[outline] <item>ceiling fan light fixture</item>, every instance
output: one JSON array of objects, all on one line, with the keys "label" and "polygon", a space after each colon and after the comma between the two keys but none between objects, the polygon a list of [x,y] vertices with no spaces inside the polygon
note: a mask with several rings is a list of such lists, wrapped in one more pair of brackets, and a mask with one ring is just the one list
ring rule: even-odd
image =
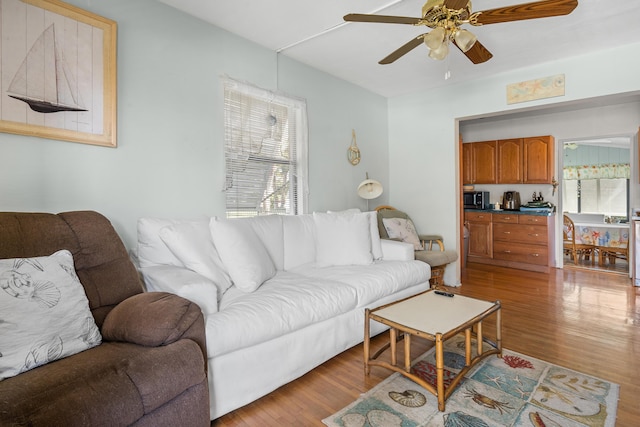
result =
[{"label": "ceiling fan light fixture", "polygon": [[440,47],[436,49],[431,49],[430,54],[429,52],[429,57],[436,60],[442,60],[447,57],[447,56],[449,52],[449,47],[447,42],[443,42]]},{"label": "ceiling fan light fixture", "polygon": [[438,27],[426,34],[423,40],[425,44],[428,48],[432,50],[436,50],[440,48],[444,43],[446,32],[443,27]]},{"label": "ceiling fan light fixture", "polygon": [[463,29],[458,29],[454,35],[454,39],[457,45],[461,50],[463,52],[467,52],[477,42],[477,38],[474,34],[467,30]]}]

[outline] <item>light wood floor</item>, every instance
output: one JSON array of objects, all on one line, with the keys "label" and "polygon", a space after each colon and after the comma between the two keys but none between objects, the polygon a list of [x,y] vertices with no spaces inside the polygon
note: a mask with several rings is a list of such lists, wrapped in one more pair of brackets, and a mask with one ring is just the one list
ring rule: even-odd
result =
[{"label": "light wood floor", "polygon": [[[462,288],[449,288],[455,293],[488,300],[500,300],[503,308],[503,347],[621,384],[617,426],[640,426],[640,288],[633,287],[629,278],[621,274],[574,269],[554,270],[552,274],[535,273],[478,264],[469,264],[462,274]],[[306,375],[255,402],[212,422],[212,426],[324,426],[320,421],[350,403],[390,374],[385,369],[373,366],[371,376],[365,376],[362,367],[362,345],[358,345],[335,357]],[[416,357],[430,347],[415,338],[412,357]],[[372,348],[376,348],[388,337],[386,333],[374,338]],[[490,331],[493,326],[488,319],[485,323],[484,331]]]}]

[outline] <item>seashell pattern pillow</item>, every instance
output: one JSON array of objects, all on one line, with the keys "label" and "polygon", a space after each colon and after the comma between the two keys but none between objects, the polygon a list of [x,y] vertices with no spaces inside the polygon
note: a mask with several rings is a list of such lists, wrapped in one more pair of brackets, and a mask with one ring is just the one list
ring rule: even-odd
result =
[{"label": "seashell pattern pillow", "polygon": [[61,250],[49,256],[32,258],[0,259],[0,381],[47,363],[85,350],[100,344],[102,339],[89,308],[89,304],[83,287],[76,274],[72,254],[67,250]]},{"label": "seashell pattern pillow", "polygon": [[415,250],[425,250],[420,240],[413,223],[410,219],[398,218],[383,218],[383,224],[388,234],[391,239],[399,239],[404,242],[413,244]]}]

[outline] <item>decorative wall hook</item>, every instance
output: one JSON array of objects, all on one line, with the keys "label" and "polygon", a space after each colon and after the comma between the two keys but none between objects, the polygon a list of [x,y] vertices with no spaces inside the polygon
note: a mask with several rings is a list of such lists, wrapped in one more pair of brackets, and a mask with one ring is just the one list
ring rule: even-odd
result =
[{"label": "decorative wall hook", "polygon": [[556,180],[554,176],[552,179],[551,185],[552,183],[552,196],[554,196],[557,188],[559,184],[557,180]]},{"label": "decorative wall hook", "polygon": [[361,154],[360,156],[360,151],[357,145],[356,138],[355,130],[352,129],[352,138],[350,146],[349,145],[347,156],[348,154],[348,160],[351,164],[355,166],[356,165],[360,162]]}]

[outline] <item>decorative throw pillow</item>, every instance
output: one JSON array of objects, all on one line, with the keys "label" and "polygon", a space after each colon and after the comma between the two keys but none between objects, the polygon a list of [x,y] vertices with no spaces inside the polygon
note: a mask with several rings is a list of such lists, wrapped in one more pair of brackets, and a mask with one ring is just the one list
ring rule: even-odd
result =
[{"label": "decorative throw pillow", "polygon": [[366,213],[354,214],[349,215],[314,213],[314,220],[316,228],[316,263],[320,266],[345,265],[367,265],[373,263],[373,257],[371,251],[371,231],[369,217]]},{"label": "decorative throw pillow", "polygon": [[233,282],[237,288],[245,292],[254,292],[263,283],[274,276],[276,272],[275,266],[266,249],[248,221],[234,220],[224,220],[213,216],[209,225],[214,244]]},{"label": "decorative throw pillow", "polygon": [[218,289],[217,301],[220,301],[222,296],[232,284],[231,279],[214,245],[212,238],[208,220],[177,223],[172,225],[163,227],[159,233],[162,240],[176,257],[180,260],[185,267],[213,281]]},{"label": "decorative throw pillow", "polygon": [[383,218],[383,223],[388,235],[392,239],[399,239],[404,242],[413,244],[415,250],[423,250],[424,248],[419,238],[413,223],[410,219],[398,218]]},{"label": "decorative throw pillow", "polygon": [[102,338],[91,313],[84,289],[75,272],[72,254],[67,250],[61,250],[47,257],[16,259],[0,259],[0,380],[5,379],[47,363],[85,350],[100,344]]}]

